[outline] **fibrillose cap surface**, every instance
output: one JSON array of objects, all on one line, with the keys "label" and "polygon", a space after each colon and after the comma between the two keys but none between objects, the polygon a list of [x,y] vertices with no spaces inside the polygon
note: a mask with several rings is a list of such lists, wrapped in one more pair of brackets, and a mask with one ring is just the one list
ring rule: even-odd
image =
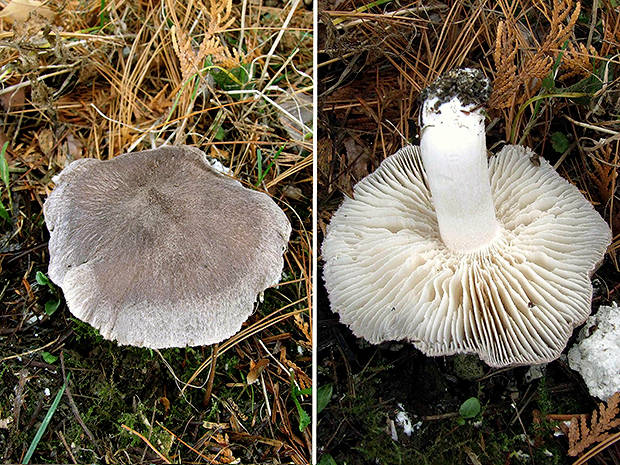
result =
[{"label": "fibrillose cap surface", "polygon": [[545,159],[538,168],[530,162],[531,150],[518,146],[506,146],[488,162],[491,190],[501,230],[489,246],[471,253],[453,253],[442,242],[418,147],[408,146],[386,159],[377,170],[356,185],[353,198],[347,198],[331,219],[322,248],[325,263],[324,278],[332,308],[356,335],[375,343],[390,340],[408,340],[428,355],[448,355],[456,353],[476,353],[492,367],[544,363],[558,357],[575,327],[583,322],[590,312],[592,289],[590,275],[601,260],[611,239],[609,227],[577,189],[558,175]]},{"label": "fibrillose cap surface", "polygon": [[279,282],[291,227],[286,215],[266,194],[244,188],[239,182],[218,173],[207,165],[203,151],[190,147],[176,146],[122,155],[108,161],[82,159],[72,163],[56,178],[57,185],[44,204],[45,221],[50,232],[49,278],[62,288],[70,310],[74,315],[96,327],[104,337],[125,344],[155,348],[192,346],[216,343],[236,333],[252,312],[258,294]]}]

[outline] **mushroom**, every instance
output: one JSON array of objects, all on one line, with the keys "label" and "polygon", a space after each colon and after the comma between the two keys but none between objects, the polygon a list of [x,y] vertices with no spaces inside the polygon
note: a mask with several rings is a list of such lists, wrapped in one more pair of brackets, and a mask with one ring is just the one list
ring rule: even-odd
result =
[{"label": "mushroom", "polygon": [[355,334],[375,344],[388,340],[408,340],[429,356],[476,353],[488,364],[495,367],[543,363],[558,358],[574,328],[585,320],[590,312],[592,289],[590,278],[611,240],[610,228],[576,187],[560,177],[547,161],[540,159],[540,167],[531,162],[532,150],[521,146],[507,145],[487,162],[484,121],[481,105],[490,94],[490,85],[480,71],[468,69],[452,71],[426,89],[421,118],[421,146],[407,146],[383,161],[378,169],[355,185],[353,198],[346,198],[330,221],[323,244],[324,278],[331,306]]},{"label": "mushroom", "polygon": [[192,346],[216,343],[236,333],[252,312],[258,294],[279,282],[283,265],[283,256],[291,230],[288,218],[268,195],[242,187],[238,181],[218,173],[208,165],[202,151],[188,146],[174,146],[121,155],[109,161],[82,159],[72,162],[55,178],[56,186],[44,204],[45,221],[50,232],[50,260],[48,273],[51,280],[62,288],[70,311],[77,317],[99,329],[103,337],[125,344],[155,348]]}]

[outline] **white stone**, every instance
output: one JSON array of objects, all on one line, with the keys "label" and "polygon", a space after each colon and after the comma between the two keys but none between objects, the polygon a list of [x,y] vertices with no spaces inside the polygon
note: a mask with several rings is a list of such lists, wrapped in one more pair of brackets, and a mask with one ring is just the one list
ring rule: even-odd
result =
[{"label": "white stone", "polygon": [[585,325],[581,330],[578,337],[578,342],[568,351],[568,361],[571,368],[581,374],[589,390],[590,394],[603,400],[607,400],[616,392],[620,390],[620,308],[615,305],[613,307],[601,306],[597,314],[589,317]]}]

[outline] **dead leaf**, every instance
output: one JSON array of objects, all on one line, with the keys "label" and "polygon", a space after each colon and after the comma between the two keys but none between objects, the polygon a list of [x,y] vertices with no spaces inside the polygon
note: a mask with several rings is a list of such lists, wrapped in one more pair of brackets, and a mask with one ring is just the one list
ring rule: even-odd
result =
[{"label": "dead leaf", "polygon": [[256,382],[260,376],[260,375],[269,363],[269,359],[262,359],[255,363],[250,359],[250,370],[247,377],[247,385],[252,384]]},{"label": "dead leaf", "polygon": [[165,415],[166,414],[169,412],[170,408],[170,401],[164,395],[157,400],[164,406]]},{"label": "dead leaf", "polygon": [[41,151],[44,155],[49,156],[53,149],[55,144],[55,138],[53,132],[49,128],[45,128],[38,133],[37,138],[38,144]]},{"label": "dead leaf", "polygon": [[81,141],[77,138],[71,133],[69,133],[63,146],[63,150],[66,155],[67,160],[72,161],[82,157],[82,149],[83,147]]},{"label": "dead leaf", "polygon": [[288,133],[292,141],[300,142],[304,142],[309,133],[306,129],[312,128],[313,108],[313,101],[312,97],[305,94],[297,94],[290,97],[286,97],[287,100],[283,99],[278,100],[283,111],[280,112],[279,120]]},{"label": "dead leaf", "polygon": [[229,158],[229,154],[226,150],[221,150],[214,145],[210,146],[210,151],[209,156],[214,159],[219,159],[228,160]]},{"label": "dead leaf", "polygon": [[368,150],[351,137],[346,137],[343,142],[347,153],[347,160],[350,167],[349,169],[355,183],[368,175],[370,170],[369,165],[370,158],[369,155]]},{"label": "dead leaf", "polygon": [[20,88],[12,92],[7,93],[0,96],[0,106],[7,112],[14,108],[18,108],[23,106],[25,102],[25,90],[22,86]]},{"label": "dead leaf", "polygon": [[54,19],[55,12],[47,6],[44,6],[42,2],[35,0],[11,0],[9,4],[0,12],[0,18],[4,18],[9,22],[24,22],[29,18],[31,13],[33,12],[50,20]]},{"label": "dead leaf", "polygon": [[207,421],[203,421],[203,427],[209,429],[225,429],[229,428],[229,424],[227,423],[220,423]]},{"label": "dead leaf", "polygon": [[159,93],[152,98],[149,106],[150,110],[157,114],[161,114],[169,110],[172,105],[172,102],[168,95],[168,83],[159,91]]},{"label": "dead leaf", "polygon": [[283,193],[285,197],[298,201],[304,198],[303,194],[301,189],[295,186],[291,185],[288,185],[283,188]]}]

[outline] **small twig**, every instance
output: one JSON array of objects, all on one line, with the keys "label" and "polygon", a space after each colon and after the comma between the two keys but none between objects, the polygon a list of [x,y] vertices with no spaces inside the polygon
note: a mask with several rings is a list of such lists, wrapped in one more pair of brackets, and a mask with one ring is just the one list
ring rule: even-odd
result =
[{"label": "small twig", "polygon": [[261,339],[257,339],[259,343],[265,351],[274,361],[285,373],[291,374],[291,371],[284,365],[272,354],[266,346]]},{"label": "small twig", "polygon": [[170,460],[166,458],[163,454],[156,449],[148,439],[138,432],[129,427],[122,423],[121,427],[131,433],[137,436],[145,442],[166,464],[171,464]]},{"label": "small twig", "polygon": [[203,407],[207,407],[209,403],[211,395],[215,373],[217,357],[219,348],[219,343],[213,346],[211,358],[211,366],[203,400]]},{"label": "small twig", "polygon": [[21,408],[23,404],[24,400],[23,394],[25,385],[28,380],[28,370],[24,368],[19,372],[19,377],[18,384],[15,390],[15,395],[13,403],[13,425],[19,429],[19,423]]},{"label": "small twig", "polygon": [[268,396],[264,379],[263,373],[260,374],[262,389],[265,400],[265,405],[267,409],[268,415],[270,418],[272,414],[271,409],[272,408],[270,408]]},{"label": "small twig", "polygon": [[586,44],[586,48],[589,49],[592,43],[593,35],[597,22],[598,0],[593,0],[591,12],[591,17],[588,36]]},{"label": "small twig", "polygon": [[56,76],[67,73],[71,71],[70,67],[69,69],[65,69],[45,75],[44,76],[40,76],[33,80],[28,80],[5,88],[0,90],[0,95],[4,95],[18,90],[21,88],[27,87],[32,85],[32,82],[38,82],[48,78]]},{"label": "small twig", "polygon": [[482,465],[477,455],[467,446],[463,446],[463,449],[471,461],[473,465]]},{"label": "small twig", "polygon": [[265,77],[267,73],[270,60],[281,40],[284,33],[287,29],[287,27],[299,5],[302,0],[294,0],[288,15],[283,23],[277,36],[269,52],[268,52],[262,72],[261,81]]},{"label": "small twig", "polygon": [[[86,434],[93,444],[95,444],[95,440],[94,436],[84,422],[80,415],[71,393],[68,382],[65,390],[71,409],[76,419]],[[67,379],[65,372],[64,357],[63,350],[60,353],[60,357],[61,368],[63,379]]]},{"label": "small twig", "polygon": [[208,457],[204,455],[199,451],[184,441],[178,436],[167,428],[161,423],[157,420],[157,424],[168,433],[175,439],[177,440],[199,456],[207,460],[211,460]]},{"label": "small twig", "polygon": [[575,120],[569,116],[567,115],[563,115],[565,119],[569,120],[572,123],[585,128],[594,130],[602,132],[608,134],[612,135],[616,135],[620,132],[616,131],[615,131],[605,128],[593,125]]},{"label": "small twig", "polygon": [[246,22],[247,0],[243,0],[242,5],[240,19],[240,27],[238,43],[238,47],[237,49],[240,54],[243,52],[243,44],[246,26],[245,23]]},{"label": "small twig", "polygon": [[459,412],[451,412],[449,413],[426,416],[421,417],[422,420],[425,421],[440,420],[457,417],[459,416]]},{"label": "small twig", "polygon": [[568,148],[568,149],[564,151],[558,160],[553,166],[553,168],[557,171],[559,167],[564,161],[572,151],[575,147],[577,145],[574,141]]},{"label": "small twig", "polygon": [[56,339],[49,343],[43,346],[36,349],[34,349],[18,354],[16,354],[9,356],[0,359],[0,362],[2,362],[13,359],[22,357],[30,354],[35,353],[55,344],[60,338],[60,336],[56,338]]},{"label": "small twig", "polygon": [[76,464],[78,463],[75,458],[67,442],[61,430],[57,431],[57,434],[61,440],[61,441],[65,447],[73,463]]},{"label": "small twig", "polygon": [[33,247],[32,247],[23,251],[10,252],[6,253],[6,255],[10,255],[14,253],[17,254],[9,259],[6,263],[10,263],[22,257],[23,256],[41,248],[47,247],[48,243],[46,242]]},{"label": "small twig", "polygon": [[515,410],[517,418],[524,434],[525,440],[529,450],[532,463],[534,463],[534,458],[533,460],[534,455],[527,432],[521,419],[520,415],[519,410],[514,402],[511,402],[511,407]]}]

